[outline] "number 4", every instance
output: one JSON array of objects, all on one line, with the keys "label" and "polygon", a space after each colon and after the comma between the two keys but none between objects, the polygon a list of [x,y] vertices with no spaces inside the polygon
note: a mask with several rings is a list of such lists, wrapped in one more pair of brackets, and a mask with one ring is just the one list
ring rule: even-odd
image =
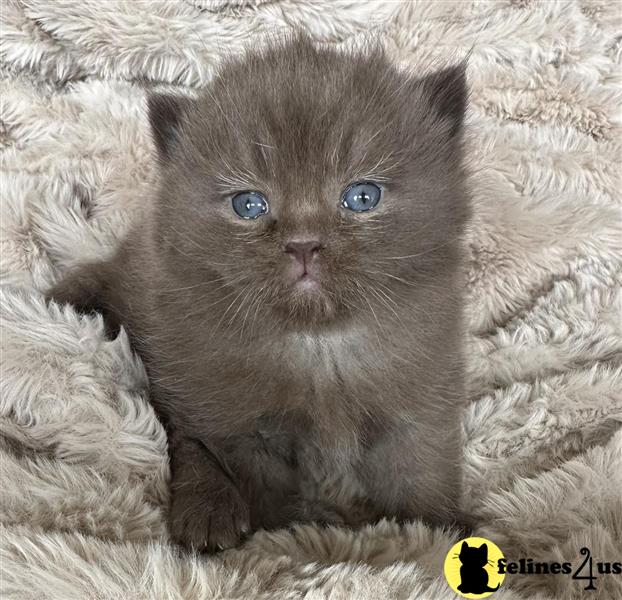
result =
[{"label": "number 4", "polygon": [[[580,580],[589,580],[589,584],[584,589],[584,591],[591,590],[596,590],[596,588],[593,584],[594,580],[597,579],[593,574],[593,570],[592,559],[590,554],[590,550],[586,547],[580,548],[580,554],[586,556],[586,557],[582,564],[580,565],[572,576],[573,579]],[[588,562],[589,575],[578,575]]]}]

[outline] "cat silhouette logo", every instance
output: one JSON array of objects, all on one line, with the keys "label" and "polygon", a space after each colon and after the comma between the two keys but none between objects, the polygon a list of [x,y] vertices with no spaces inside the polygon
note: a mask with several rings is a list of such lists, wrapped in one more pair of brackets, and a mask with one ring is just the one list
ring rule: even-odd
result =
[{"label": "cat silhouette logo", "polygon": [[498,573],[498,560],[504,558],[503,553],[494,543],[484,538],[476,537],[470,537],[456,543],[449,551],[445,559],[444,568],[445,577],[450,587],[458,594],[466,598],[485,598],[498,590],[505,577],[505,573]]}]

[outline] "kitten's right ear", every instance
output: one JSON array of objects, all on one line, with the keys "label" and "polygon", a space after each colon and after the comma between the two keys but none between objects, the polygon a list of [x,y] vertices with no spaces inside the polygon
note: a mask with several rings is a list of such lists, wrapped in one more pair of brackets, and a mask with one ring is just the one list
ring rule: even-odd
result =
[{"label": "kitten's right ear", "polygon": [[180,129],[184,116],[195,102],[190,98],[165,94],[153,94],[148,97],[148,114],[151,131],[159,155],[162,160],[170,159],[175,145],[179,139]]},{"label": "kitten's right ear", "polygon": [[450,126],[449,135],[453,136],[461,131],[467,108],[468,92],[466,73],[467,62],[463,61],[459,64],[436,71],[424,77],[421,81],[431,106],[437,113],[440,118],[447,121]]}]

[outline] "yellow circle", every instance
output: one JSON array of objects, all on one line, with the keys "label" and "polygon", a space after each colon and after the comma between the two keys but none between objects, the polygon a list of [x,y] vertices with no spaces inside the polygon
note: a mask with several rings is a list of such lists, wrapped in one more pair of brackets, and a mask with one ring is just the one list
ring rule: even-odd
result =
[{"label": "yellow circle", "polygon": [[497,545],[487,539],[478,537],[470,537],[459,541],[450,549],[445,558],[444,569],[445,577],[450,587],[458,594],[466,598],[485,598],[493,593],[499,588],[505,577],[505,573],[499,573],[498,561],[505,557]]}]

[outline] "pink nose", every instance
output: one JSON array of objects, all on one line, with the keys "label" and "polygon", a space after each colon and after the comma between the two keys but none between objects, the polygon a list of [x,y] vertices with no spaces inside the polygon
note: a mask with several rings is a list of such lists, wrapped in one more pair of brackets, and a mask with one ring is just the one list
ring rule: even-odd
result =
[{"label": "pink nose", "polygon": [[304,265],[310,263],[314,257],[318,254],[322,246],[318,240],[302,241],[294,240],[287,243],[284,248],[285,253],[289,254],[299,262]]}]

